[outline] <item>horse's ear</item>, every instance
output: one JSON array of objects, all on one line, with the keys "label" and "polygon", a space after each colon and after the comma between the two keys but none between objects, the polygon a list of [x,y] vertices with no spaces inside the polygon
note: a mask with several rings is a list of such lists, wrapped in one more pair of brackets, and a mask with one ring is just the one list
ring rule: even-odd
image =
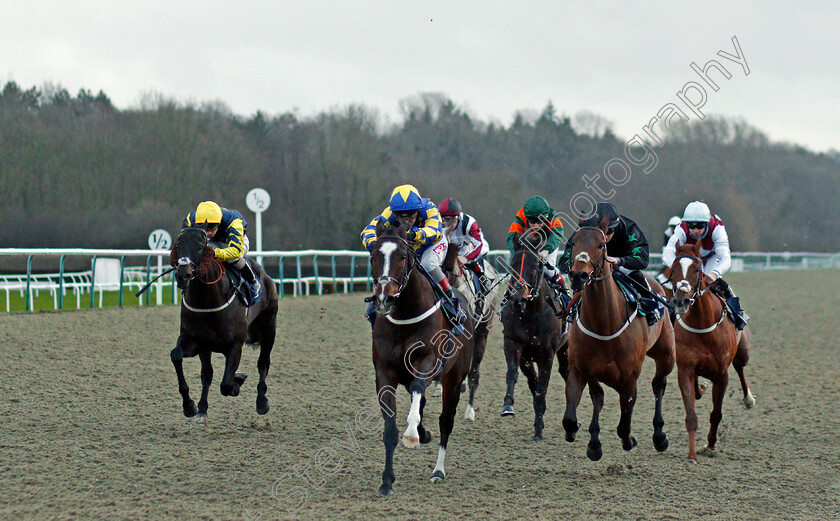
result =
[{"label": "horse's ear", "polygon": [[699,257],[700,257],[701,243],[698,241],[692,245],[692,249],[695,255]]},{"label": "horse's ear", "polygon": [[378,220],[376,226],[375,234],[377,238],[381,235],[385,228],[384,220]]},{"label": "horse's ear", "polygon": [[610,219],[608,215],[604,214],[606,215],[602,216],[597,225],[604,233],[605,234],[607,233]]},{"label": "horse's ear", "polygon": [[578,223],[578,227],[580,227],[585,226],[588,219],[587,215],[582,212],[579,215]]},{"label": "horse's ear", "polygon": [[514,250],[519,250],[521,247],[521,234],[517,233],[514,233],[513,237],[513,241]]}]

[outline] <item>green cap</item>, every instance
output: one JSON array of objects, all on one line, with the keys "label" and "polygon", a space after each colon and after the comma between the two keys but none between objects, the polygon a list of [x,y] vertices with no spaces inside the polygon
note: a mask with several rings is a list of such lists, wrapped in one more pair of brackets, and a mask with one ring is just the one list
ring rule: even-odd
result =
[{"label": "green cap", "polygon": [[526,202],[524,206],[524,212],[527,219],[536,219],[542,216],[548,215],[550,208],[546,200],[540,196],[531,196]]}]

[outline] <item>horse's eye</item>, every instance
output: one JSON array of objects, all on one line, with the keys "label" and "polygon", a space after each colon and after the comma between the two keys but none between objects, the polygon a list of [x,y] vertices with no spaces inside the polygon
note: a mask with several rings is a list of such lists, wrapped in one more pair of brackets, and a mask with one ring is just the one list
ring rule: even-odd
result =
[{"label": "horse's eye", "polygon": [[407,255],[406,254],[402,254],[400,257],[401,260],[405,260],[407,259]]}]

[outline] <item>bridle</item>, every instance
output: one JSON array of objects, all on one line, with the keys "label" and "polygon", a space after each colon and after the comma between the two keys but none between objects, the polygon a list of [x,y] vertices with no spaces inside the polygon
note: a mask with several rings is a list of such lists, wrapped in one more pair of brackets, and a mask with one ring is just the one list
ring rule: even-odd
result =
[{"label": "bridle", "polygon": [[[695,301],[700,298],[709,290],[711,286],[707,286],[706,288],[701,290],[701,286],[703,279],[703,264],[701,258],[693,255],[682,255],[675,257],[675,261],[684,258],[690,259],[698,262],[699,266],[695,266],[695,270],[699,275],[696,283],[692,288],[685,279],[677,282],[673,279],[673,269],[667,282],[671,282],[674,292],[678,291],[682,291],[686,293],[690,293],[689,299],[689,306],[694,304]],[[682,276],[686,276],[684,272]]]},{"label": "bridle", "polygon": [[606,235],[602,229],[598,227],[588,226],[582,226],[575,232],[575,236],[581,230],[594,230],[600,233],[604,240],[598,247],[601,252],[600,258],[597,263],[593,261],[590,255],[586,252],[580,252],[574,259],[575,262],[587,262],[593,265],[594,269],[591,273],[587,274],[583,284],[588,285],[596,281],[604,280],[610,277],[610,275],[597,276],[602,272],[606,258]]},{"label": "bridle", "polygon": [[[177,263],[177,267],[189,267],[190,276],[185,277],[183,292],[185,292],[191,281],[197,278],[199,281],[207,285],[212,285],[219,282],[226,272],[224,265],[214,258],[210,261],[218,266],[219,270],[219,276],[213,281],[203,280],[199,274],[198,265],[193,260],[186,256],[179,256]],[[201,264],[207,248],[208,238],[205,230],[198,228],[194,229],[201,232],[201,239],[202,245],[201,247],[202,255],[198,262],[199,266]],[[177,238],[180,239],[184,232],[182,229],[181,235]],[[176,239],[176,249],[179,241]]]},{"label": "bridle", "polygon": [[[515,286],[524,286],[525,294],[522,298],[527,301],[533,301],[539,297],[541,282],[542,271],[544,270],[544,266],[538,255],[529,244],[523,244],[521,260],[518,275],[514,273],[510,274],[511,279],[517,278],[511,282]],[[525,257],[528,253],[538,258],[538,263],[534,270],[534,279],[530,285],[523,277]]]},{"label": "bridle", "polygon": [[414,270],[417,264],[416,252],[411,248],[406,239],[396,236],[390,236],[388,237],[383,237],[377,241],[375,250],[379,251],[380,241],[389,240],[399,241],[406,246],[408,253],[408,265],[399,279],[384,273],[374,280],[374,288],[381,285],[384,286],[392,282],[397,284],[398,288],[392,298],[397,299],[407,284],[412,271]]}]

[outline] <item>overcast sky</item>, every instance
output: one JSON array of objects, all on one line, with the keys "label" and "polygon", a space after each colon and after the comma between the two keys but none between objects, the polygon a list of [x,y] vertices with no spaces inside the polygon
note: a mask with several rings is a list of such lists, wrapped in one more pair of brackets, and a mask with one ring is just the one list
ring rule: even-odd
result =
[{"label": "overcast sky", "polygon": [[[676,94],[693,81],[707,92],[703,113],[741,117],[774,140],[798,143],[819,152],[840,146],[840,1],[788,2],[788,7],[766,7],[782,2],[567,2],[459,1],[407,2],[356,0],[351,2],[248,0],[239,2],[166,0],[50,1],[0,0],[0,81],[14,80],[24,89],[51,81],[75,95],[80,88],[105,92],[119,109],[137,108],[144,95],[154,93],[183,102],[223,102],[234,114],[249,116],[260,110],[272,116],[293,110],[303,117],[356,102],[379,110],[384,122],[400,120],[399,101],[426,92],[442,93],[477,118],[509,125],[516,110],[540,111],[551,100],[559,113],[571,116],[581,111],[595,112],[614,122],[615,133],[628,140],[668,103],[673,103],[697,120]],[[709,73],[720,89],[716,93],[689,67],[693,61],[701,67],[714,58],[732,75],[728,80],[715,70]],[[736,36],[750,75],[740,65],[717,54],[719,50],[735,55],[732,38]],[[689,99],[699,99],[700,91],[688,89]]]}]

